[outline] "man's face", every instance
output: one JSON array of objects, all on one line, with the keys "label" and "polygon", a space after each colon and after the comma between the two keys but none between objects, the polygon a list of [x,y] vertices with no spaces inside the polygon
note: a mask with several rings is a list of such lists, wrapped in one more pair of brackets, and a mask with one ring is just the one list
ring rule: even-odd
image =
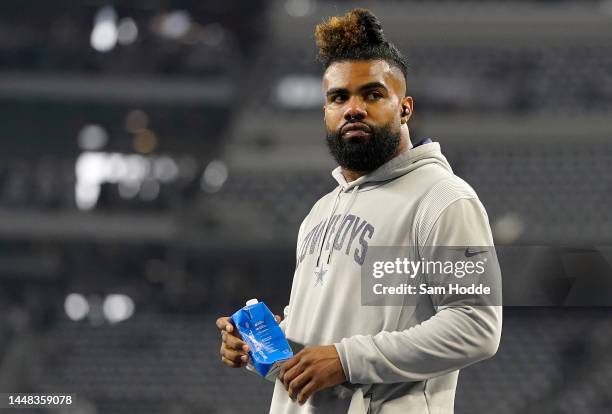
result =
[{"label": "man's face", "polygon": [[355,171],[371,171],[377,168],[395,155],[400,143],[400,126],[402,121],[407,122],[407,116],[402,117],[402,103],[412,112],[412,100],[405,97],[405,81],[400,71],[385,61],[379,60],[369,61],[343,61],[334,63],[327,68],[323,78],[323,86],[326,97],[324,112],[327,140],[331,154],[341,167]]}]

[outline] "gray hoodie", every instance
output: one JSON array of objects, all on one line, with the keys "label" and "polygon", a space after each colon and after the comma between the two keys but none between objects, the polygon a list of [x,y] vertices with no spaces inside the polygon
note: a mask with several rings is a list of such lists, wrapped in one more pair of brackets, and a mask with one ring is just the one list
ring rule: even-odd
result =
[{"label": "gray hoodie", "polygon": [[316,393],[302,407],[291,401],[280,380],[276,382],[270,410],[271,414],[316,413],[386,414],[401,413],[452,413],[459,369],[494,355],[500,341],[502,318],[501,306],[452,306],[452,297],[432,298],[427,296],[413,306],[363,306],[360,291],[362,266],[371,246],[493,246],[487,214],[473,189],[453,172],[436,141],[409,149],[372,172],[348,184],[337,167],[332,173],[339,186],[318,200],[300,226],[297,243],[296,264],[289,304],[285,309],[281,326],[294,347],[335,344],[348,383]]}]

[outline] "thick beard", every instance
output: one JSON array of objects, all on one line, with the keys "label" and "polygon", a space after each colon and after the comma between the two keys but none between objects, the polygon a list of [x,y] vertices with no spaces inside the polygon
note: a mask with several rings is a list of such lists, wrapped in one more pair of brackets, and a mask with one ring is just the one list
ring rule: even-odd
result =
[{"label": "thick beard", "polygon": [[367,172],[373,171],[391,159],[398,149],[400,142],[400,131],[394,132],[389,124],[379,128],[370,126],[370,136],[365,138],[355,138],[348,140],[343,139],[339,130],[335,132],[327,131],[327,142],[330,153],[342,168],[354,171]]}]

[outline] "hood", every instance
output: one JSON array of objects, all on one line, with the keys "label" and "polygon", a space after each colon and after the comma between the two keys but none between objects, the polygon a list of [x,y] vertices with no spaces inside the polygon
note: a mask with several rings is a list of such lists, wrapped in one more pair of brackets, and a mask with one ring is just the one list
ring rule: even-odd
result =
[{"label": "hood", "polygon": [[[452,173],[452,170],[446,158],[442,155],[439,143],[424,139],[411,148],[406,150],[375,170],[349,183],[345,179],[341,172],[342,168],[338,167],[331,172],[339,185],[335,193],[334,200],[326,220],[325,228],[316,263],[316,272],[321,271],[323,249],[329,228],[330,221],[338,206],[341,194],[351,191],[350,197],[345,207],[339,222],[342,223],[356,200],[359,192],[366,191],[377,187],[388,181],[404,175],[427,164],[438,164]],[[335,249],[331,248],[325,261],[328,265]]]},{"label": "hood", "polygon": [[435,163],[452,172],[451,167],[441,151],[439,143],[426,140],[426,143],[418,144],[395,157],[375,170],[349,183],[341,173],[341,167],[337,167],[332,171],[332,175],[338,183],[342,192],[346,192],[357,187],[357,191],[364,191],[379,186],[385,182],[406,174],[425,165]]}]

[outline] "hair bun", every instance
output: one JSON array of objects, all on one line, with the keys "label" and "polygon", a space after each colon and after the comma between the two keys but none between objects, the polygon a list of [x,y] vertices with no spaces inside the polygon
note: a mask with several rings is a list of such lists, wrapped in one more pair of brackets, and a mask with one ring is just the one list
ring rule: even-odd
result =
[{"label": "hair bun", "polygon": [[319,48],[318,58],[326,69],[332,62],[346,60],[355,60],[359,61],[374,60],[385,60],[399,69],[406,78],[407,72],[407,63],[399,50],[391,43],[385,39],[381,23],[375,15],[368,10],[361,8],[348,11],[344,16],[334,16],[317,25],[315,29],[316,42]]},{"label": "hair bun", "polygon": [[365,34],[368,43],[375,44],[379,44],[385,42],[385,38],[383,32],[381,24],[377,17],[369,11],[365,9],[359,8],[351,11],[357,18],[359,25],[363,27]]},{"label": "hair bun", "polygon": [[377,46],[386,42],[383,33],[382,27],[377,17],[369,11],[359,7],[348,12],[342,17],[335,16],[316,26],[315,31],[316,40],[319,47],[319,58],[323,61],[328,60],[334,56],[341,55],[348,52],[353,49],[367,47]]}]

